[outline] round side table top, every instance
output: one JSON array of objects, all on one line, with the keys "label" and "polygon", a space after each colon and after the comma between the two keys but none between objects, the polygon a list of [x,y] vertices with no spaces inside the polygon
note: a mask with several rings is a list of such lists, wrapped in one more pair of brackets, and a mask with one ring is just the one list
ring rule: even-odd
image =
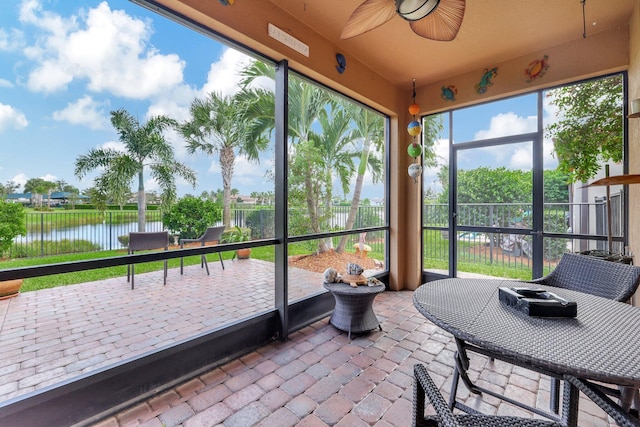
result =
[{"label": "round side table top", "polygon": [[348,284],[342,283],[330,283],[324,282],[323,287],[332,293],[342,295],[376,294],[385,291],[385,286],[383,285],[367,286],[369,285],[360,285],[356,287],[353,287]]}]

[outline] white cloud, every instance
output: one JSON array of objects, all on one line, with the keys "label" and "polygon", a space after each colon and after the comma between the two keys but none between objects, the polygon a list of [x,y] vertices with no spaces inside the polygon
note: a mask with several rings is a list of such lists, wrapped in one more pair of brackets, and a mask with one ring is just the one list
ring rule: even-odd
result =
[{"label": "white cloud", "polygon": [[58,180],[58,177],[55,175],[50,174],[46,174],[46,175],[41,176],[38,178],[45,180],[45,181],[54,182]]},{"label": "white cloud", "polygon": [[11,29],[9,33],[4,29],[0,27],[0,51],[6,51],[10,52],[19,50],[20,48],[24,46],[24,34],[20,31],[16,29]]},{"label": "white cloud", "polygon": [[[157,182],[152,178],[147,178],[149,179],[146,179],[144,184],[145,186],[145,192],[149,192],[154,191],[159,193],[160,192],[160,188]],[[135,191],[137,192],[137,185],[136,183]]]},{"label": "white cloud", "polygon": [[124,153],[126,151],[123,143],[118,141],[108,141],[100,146],[99,148],[107,149],[111,149],[120,152]]},{"label": "white cloud", "polygon": [[89,96],[85,96],[73,102],[68,103],[66,108],[58,111],[54,111],[52,116],[55,121],[65,121],[72,124],[85,126],[93,130],[108,129],[110,126],[109,120],[102,104],[96,102]]},{"label": "white cloud", "polygon": [[217,160],[218,159],[212,159],[208,169],[207,168],[207,173],[216,175],[220,174],[221,171],[219,163]]},{"label": "white cloud", "polygon": [[252,59],[248,56],[234,49],[226,48],[218,61],[211,64],[206,83],[203,85],[202,92],[203,95],[212,92],[217,92],[223,95],[230,95],[236,92],[239,88],[239,83],[241,79],[239,72],[243,67],[250,63]]},{"label": "white cloud", "polygon": [[532,149],[532,145],[529,144],[525,146],[521,145],[517,148],[512,153],[509,161],[508,168],[513,169],[530,170],[533,165],[532,159],[533,159]]},{"label": "white cloud", "polygon": [[435,142],[434,147],[434,151],[436,155],[436,160],[438,163],[442,163],[449,164],[449,139],[440,139]]},{"label": "white cloud", "polygon": [[537,117],[533,116],[527,117],[521,117],[512,112],[507,113],[502,113],[492,117],[491,120],[489,130],[481,130],[476,133],[474,137],[475,140],[479,140],[520,134],[532,132],[535,132],[537,128]]},{"label": "white cloud", "polygon": [[[163,92],[156,97],[146,113],[147,119],[153,116],[166,115],[180,121],[185,121],[190,119],[189,107],[194,98],[198,97],[202,98],[213,91],[226,95],[234,94],[239,88],[239,71],[250,62],[251,58],[236,50],[229,48],[225,48],[217,61],[211,64],[207,77],[207,81],[200,90],[185,84],[176,85],[168,91]],[[176,157],[179,161],[184,161],[189,158],[184,140],[177,132],[167,131],[165,135],[167,139],[173,145]],[[213,160],[207,172],[214,173],[219,173],[219,167]]]},{"label": "white cloud", "polygon": [[12,181],[18,185],[19,185],[19,187],[18,192],[23,191],[24,186],[28,180],[29,179],[26,174],[22,173],[19,174],[14,176],[11,180]]},{"label": "white cloud", "polygon": [[20,111],[11,106],[0,103],[0,133],[8,129],[22,129],[26,127],[29,123],[25,115]]},{"label": "white cloud", "polygon": [[148,43],[152,33],[151,22],[133,18],[121,10],[111,10],[107,2],[102,2],[96,7],[65,18],[48,11],[43,11],[41,5],[35,0],[24,1],[21,11],[22,21],[33,25],[42,31],[38,41],[24,50],[26,56],[36,64],[29,76],[28,85],[32,91],[52,92],[65,89],[72,81],[80,80],[87,81],[87,89],[97,93],[107,93],[133,99],[146,99],[163,93],[182,83],[185,64],[176,54],[162,55]]},{"label": "white cloud", "polygon": [[8,80],[0,78],[0,87],[6,88],[10,88],[14,87],[13,83]]}]

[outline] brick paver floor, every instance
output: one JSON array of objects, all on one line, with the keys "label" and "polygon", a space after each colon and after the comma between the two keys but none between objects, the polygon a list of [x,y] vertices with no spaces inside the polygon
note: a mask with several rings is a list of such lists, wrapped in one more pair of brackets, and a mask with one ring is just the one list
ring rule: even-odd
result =
[{"label": "brick paver floor", "polygon": [[[189,380],[94,424],[101,427],[134,426],[278,426],[409,426],[411,419],[412,397],[412,371],[414,363],[424,363],[446,396],[450,385],[455,347],[452,337],[429,322],[413,307],[411,291],[379,293],[374,302],[374,309],[382,323],[383,330],[353,336],[352,340],[323,320],[293,334],[287,342],[276,342]],[[225,263],[225,271],[216,263],[210,263],[211,277],[198,266],[187,267],[182,277],[177,269],[170,269],[167,286],[162,286],[161,271],[136,275],[136,289],[132,291],[124,277],[21,294],[18,298],[0,301],[0,399],[5,400],[147,352],[247,315],[259,313],[273,306],[273,264],[253,259]],[[470,372],[471,379],[543,408],[548,408],[549,381],[532,372],[474,355]],[[323,291],[321,274],[290,269],[290,300]],[[531,415],[496,399],[470,395],[462,385],[460,390],[467,404],[487,413]],[[583,397],[580,403],[579,427],[614,425],[599,408]]]},{"label": "brick paver floor", "polygon": [[[161,271],[135,275],[134,291],[124,277],[23,293],[15,298],[0,301],[0,402],[142,354],[247,316],[263,312],[274,306],[274,274],[273,263],[253,259],[226,261],[224,271],[218,262],[209,262],[210,276],[199,265],[186,267],[182,276],[177,268],[169,270],[167,285],[163,287]],[[322,274],[290,268],[290,298],[295,299],[322,291]]]},{"label": "brick paver floor", "polygon": [[[409,426],[411,421],[414,363],[424,363],[447,398],[454,364],[453,357],[456,348],[451,336],[426,320],[413,306],[411,291],[379,293],[374,302],[374,309],[382,323],[383,330],[357,335],[350,341],[346,333],[336,330],[325,319],[291,335],[287,343],[275,342],[234,361],[195,377],[148,400],[137,404],[96,424],[100,427],[143,426],[149,427],[172,426],[276,427],[299,426],[375,427]],[[536,373],[474,354],[471,362],[470,377],[479,383],[541,408],[548,409],[549,381]],[[532,414],[494,398],[471,396],[461,384],[460,395],[467,404],[485,413],[528,417]],[[581,395],[579,419],[579,427],[614,426],[605,413]]]}]

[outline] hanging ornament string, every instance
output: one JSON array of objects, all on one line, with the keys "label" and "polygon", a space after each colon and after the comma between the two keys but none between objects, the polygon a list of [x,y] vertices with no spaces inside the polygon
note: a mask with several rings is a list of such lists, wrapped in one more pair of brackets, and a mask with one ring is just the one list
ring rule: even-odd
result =
[{"label": "hanging ornament string", "polygon": [[408,134],[413,137],[413,141],[409,145],[407,151],[410,156],[414,158],[415,161],[409,166],[408,173],[414,180],[415,184],[422,171],[422,167],[419,161],[419,158],[422,153],[422,147],[420,143],[417,139],[421,132],[422,128],[417,116],[420,111],[420,107],[416,102],[416,98],[415,79],[413,79],[413,86],[412,99],[413,103],[409,107],[408,112],[412,115],[413,119],[407,127]]},{"label": "hanging ornament string", "polygon": [[586,21],[585,10],[585,6],[586,0],[583,0],[581,1],[582,5],[583,24],[583,38],[585,38],[587,37],[586,30]]}]

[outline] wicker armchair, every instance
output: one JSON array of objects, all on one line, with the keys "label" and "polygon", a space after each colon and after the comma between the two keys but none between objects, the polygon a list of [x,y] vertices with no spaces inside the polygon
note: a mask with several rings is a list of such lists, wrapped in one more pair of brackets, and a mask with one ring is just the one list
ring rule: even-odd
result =
[{"label": "wicker armchair", "polygon": [[[531,281],[536,284],[558,287],[582,292],[621,302],[627,302],[636,291],[640,282],[640,267],[621,263],[614,262],[591,256],[572,253],[565,253],[555,269],[547,276]],[[552,379],[551,387],[552,395],[552,410],[558,410],[559,379]],[[626,407],[629,403],[623,402]]]},{"label": "wicker armchair", "polygon": [[637,289],[640,282],[640,267],[626,264],[613,262],[590,256],[572,253],[565,253],[555,269],[549,275],[529,282],[537,284],[557,287],[591,294],[613,300],[624,302],[630,299]]},{"label": "wicker armchair", "polygon": [[[201,237],[196,239],[180,239],[180,248],[183,248],[185,243],[192,243],[197,242],[202,244],[200,245],[205,247],[206,243],[219,243],[222,237],[222,235],[225,229],[225,226],[219,226],[215,227],[209,227]],[[208,276],[210,274],[206,258],[206,254],[201,256],[201,268],[205,267]],[[219,259],[221,263],[222,269],[224,269],[224,265],[222,257],[220,252],[218,252]],[[183,274],[183,258],[181,258],[180,265],[180,273]]]},{"label": "wicker armchair", "polygon": [[[443,397],[424,366],[417,363],[414,367],[414,386],[413,419],[413,426],[446,427],[471,426],[512,427],[563,427],[563,424],[551,421],[508,416],[453,414]],[[437,415],[425,416],[425,394],[433,407]]]},{"label": "wicker armchair", "polygon": [[[168,250],[169,240],[169,236],[167,231],[161,232],[133,232],[129,233],[128,254],[133,254],[135,251],[161,249]],[[134,289],[134,264],[129,264],[127,271],[127,281],[131,280],[131,289]],[[167,273],[167,261],[165,258],[164,263],[164,285],[166,285]]]},{"label": "wicker armchair", "polygon": [[[557,287],[590,294],[617,301],[627,302],[636,291],[640,283],[640,267],[627,264],[608,261],[595,257],[572,253],[564,253],[556,268],[548,275],[538,279],[527,282],[532,284]],[[560,379],[551,377],[551,386],[550,409],[555,413],[559,412]],[[464,343],[459,343],[459,359],[468,362],[467,352],[472,349],[464,347]],[[637,391],[628,390],[624,392],[632,399]],[[454,373],[454,380],[456,384],[460,374],[457,369]],[[630,402],[623,402],[623,406],[629,406]],[[453,389],[454,399],[457,388]],[[614,390],[610,392],[617,394]]]}]

